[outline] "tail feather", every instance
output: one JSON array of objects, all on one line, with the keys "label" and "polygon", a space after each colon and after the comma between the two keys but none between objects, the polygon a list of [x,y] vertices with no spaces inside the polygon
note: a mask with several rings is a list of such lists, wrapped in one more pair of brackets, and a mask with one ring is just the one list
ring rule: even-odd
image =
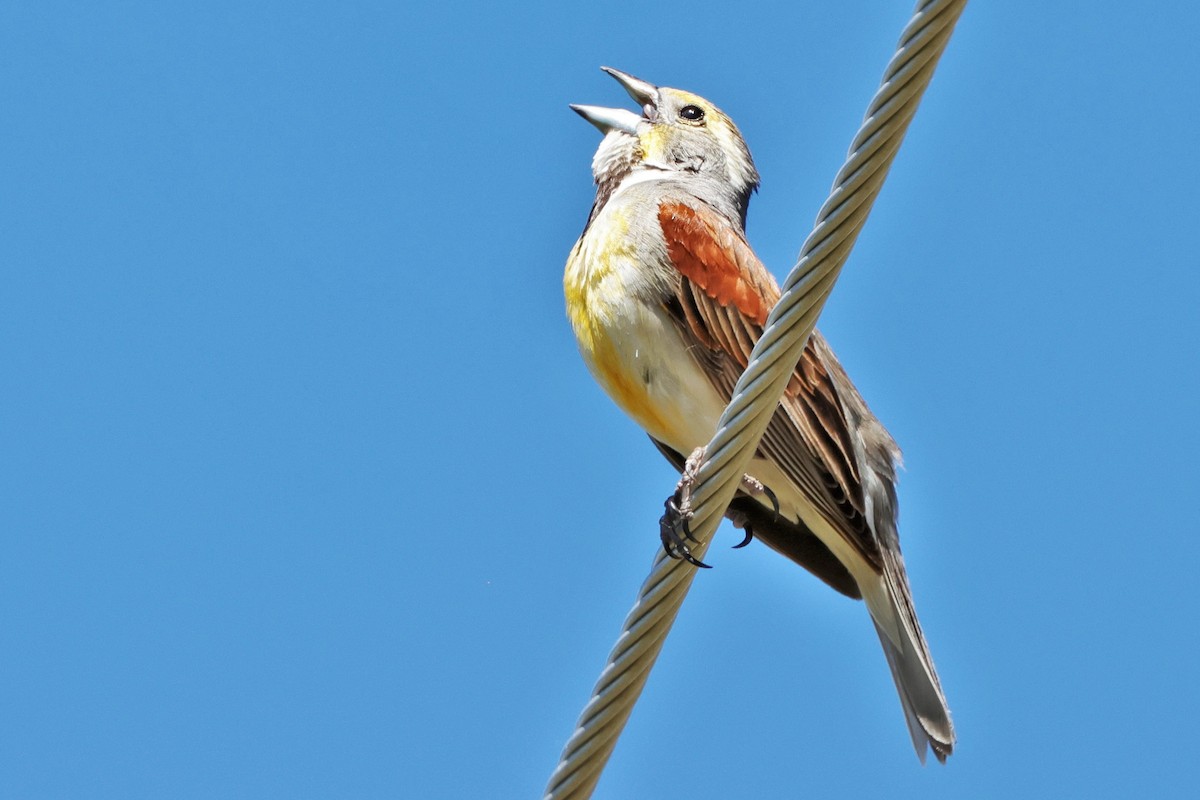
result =
[{"label": "tail feather", "polygon": [[897,524],[896,468],[901,454],[894,440],[867,406],[824,339],[814,334],[810,341],[826,369],[837,394],[845,428],[849,432],[860,482],[862,513],[870,526],[882,566],[845,563],[855,576],[878,633],[895,682],[918,757],[924,763],[927,746],[942,763],[953,750],[955,737],[948,707],[915,611],[899,543]]},{"label": "tail feather", "polygon": [[892,674],[918,758],[924,763],[927,746],[939,761],[943,763],[953,750],[955,735],[947,703],[927,645],[916,616],[902,562],[897,552],[885,569],[885,576],[880,582],[880,592],[863,592]]},{"label": "tail feather", "polygon": [[921,764],[925,763],[927,748],[931,749],[939,762],[944,763],[952,751],[955,738],[951,721],[940,691],[924,672],[921,663],[910,654],[903,653],[891,641],[881,627],[876,623],[876,628],[895,683],[913,744]]}]

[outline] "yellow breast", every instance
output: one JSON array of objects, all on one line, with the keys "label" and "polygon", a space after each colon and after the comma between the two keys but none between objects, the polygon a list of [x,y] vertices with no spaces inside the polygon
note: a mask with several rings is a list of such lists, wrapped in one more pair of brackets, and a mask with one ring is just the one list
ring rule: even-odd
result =
[{"label": "yellow breast", "polygon": [[634,245],[626,236],[627,224],[618,214],[606,214],[596,221],[571,252],[563,279],[567,310],[581,353],[592,374],[609,396],[650,435],[686,453],[709,440],[724,403],[691,356],[675,324],[660,303],[646,302],[630,290],[644,268]]}]

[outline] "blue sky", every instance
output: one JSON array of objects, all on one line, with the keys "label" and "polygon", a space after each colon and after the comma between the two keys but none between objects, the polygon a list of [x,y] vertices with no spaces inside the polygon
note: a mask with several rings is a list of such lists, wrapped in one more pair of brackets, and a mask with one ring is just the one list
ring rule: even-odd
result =
[{"label": "blue sky", "polygon": [[[612,407],[581,366],[562,310],[561,268],[593,198],[588,167],[598,137],[566,104],[625,104],[601,63],[708,96],[739,122],[765,180],[750,209],[749,239],[779,277],[791,266],[911,9],[908,3],[679,4],[611,2],[603,4],[342,3],[6,3],[0,11],[0,449],[0,720],[0,795],[7,797],[539,797],[657,547],[656,520],[675,477],[638,430]],[[859,797],[1183,797],[1194,778],[1200,637],[1196,503],[1200,238],[1196,131],[1199,14],[1192,4],[994,3],[969,6],[821,324],[869,402],[904,446],[901,531],[917,602],[959,728],[960,746],[947,766],[918,767],[866,612],[759,545],[731,552],[740,534],[722,530],[596,793],[597,798]]]}]

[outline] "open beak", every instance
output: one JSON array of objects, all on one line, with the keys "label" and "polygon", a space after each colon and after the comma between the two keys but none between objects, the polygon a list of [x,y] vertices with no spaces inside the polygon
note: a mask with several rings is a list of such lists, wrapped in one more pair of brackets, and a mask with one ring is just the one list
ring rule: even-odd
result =
[{"label": "open beak", "polygon": [[606,134],[614,130],[636,135],[637,127],[642,120],[640,116],[633,112],[625,109],[609,108],[587,105],[571,104],[569,107],[602,132]]},{"label": "open beak", "polygon": [[618,81],[627,92],[642,108],[645,116],[640,116],[632,111],[594,106],[573,104],[569,106],[604,134],[615,131],[636,135],[638,124],[646,119],[652,119],[658,98],[658,88],[652,84],[610,67],[600,68]]},{"label": "open beak", "polygon": [[635,102],[642,106],[656,106],[658,99],[658,87],[633,76],[610,67],[601,67],[601,69],[619,82]]}]

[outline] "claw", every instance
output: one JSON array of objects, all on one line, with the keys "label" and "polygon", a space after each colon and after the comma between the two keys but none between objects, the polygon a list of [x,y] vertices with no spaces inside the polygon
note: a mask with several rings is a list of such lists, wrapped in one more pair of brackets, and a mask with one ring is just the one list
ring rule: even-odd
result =
[{"label": "claw", "polygon": [[764,485],[762,487],[763,492],[771,502],[775,520],[778,520],[780,511],[780,505],[777,495],[768,487]]},{"label": "claw", "polygon": [[669,557],[683,560],[697,567],[706,569],[711,567],[693,556],[684,538],[697,541],[691,534],[688,525],[688,514],[681,509],[680,493],[678,491],[664,502],[665,511],[660,520],[660,536],[665,552]]},{"label": "claw", "polygon": [[699,540],[694,537],[690,528],[690,515],[684,516],[681,512],[678,525],[683,534],[686,539],[699,544]]},{"label": "claw", "polygon": [[746,494],[752,497],[765,496],[770,502],[772,506],[775,519],[778,519],[780,510],[780,504],[777,496],[771,488],[749,474],[744,474],[741,483],[741,490]]},{"label": "claw", "polygon": [[661,540],[664,551],[668,557],[675,558],[680,558],[674,546],[665,535],[661,536]]},{"label": "claw", "polygon": [[751,528],[748,524],[743,526],[744,534],[744,539],[738,544],[734,545],[732,549],[739,549],[744,547],[750,543],[755,538]]},{"label": "claw", "polygon": [[754,538],[754,533],[745,513],[731,508],[726,511],[726,517],[732,522],[735,527],[744,531],[744,538],[742,542],[733,546],[733,549],[737,549],[747,546]]}]

